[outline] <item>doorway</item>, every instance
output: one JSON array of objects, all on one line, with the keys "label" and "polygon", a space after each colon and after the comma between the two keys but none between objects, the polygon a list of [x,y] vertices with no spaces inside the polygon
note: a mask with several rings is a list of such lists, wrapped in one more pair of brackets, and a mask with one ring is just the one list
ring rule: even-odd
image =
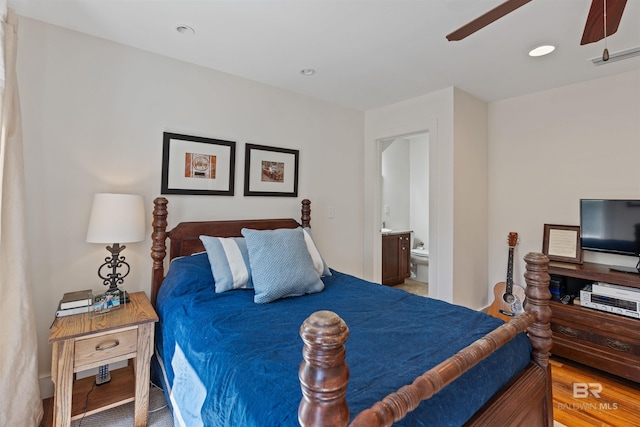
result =
[{"label": "doorway", "polygon": [[[429,271],[429,190],[430,183],[429,137],[428,131],[413,134],[379,140],[380,168],[380,204],[381,232],[385,234],[411,232],[410,251],[410,276],[405,279],[405,283],[397,287],[408,287],[411,292],[426,295],[428,291]],[[392,255],[383,253],[383,257]]]}]

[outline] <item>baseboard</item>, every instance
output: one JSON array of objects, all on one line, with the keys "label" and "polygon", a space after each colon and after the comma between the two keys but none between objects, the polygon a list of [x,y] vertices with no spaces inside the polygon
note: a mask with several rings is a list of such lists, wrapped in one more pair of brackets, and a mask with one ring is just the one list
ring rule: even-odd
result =
[{"label": "baseboard", "polygon": [[51,379],[51,375],[40,376],[39,379],[40,393],[41,399],[46,399],[52,397],[54,394],[54,385]]}]

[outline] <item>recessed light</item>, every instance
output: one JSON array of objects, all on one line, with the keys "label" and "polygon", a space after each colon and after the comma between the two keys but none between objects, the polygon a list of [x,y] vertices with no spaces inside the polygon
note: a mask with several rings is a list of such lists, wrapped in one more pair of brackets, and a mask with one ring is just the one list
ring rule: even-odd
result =
[{"label": "recessed light", "polygon": [[176,27],[176,31],[184,35],[193,35],[195,34],[195,30],[191,27],[186,25],[179,25]]},{"label": "recessed light", "polygon": [[301,74],[305,76],[310,76],[315,74],[315,70],[314,69],[306,68],[300,71]]},{"label": "recessed light", "polygon": [[537,57],[542,56],[549,54],[555,50],[555,46],[549,45],[542,45],[544,46],[540,46],[533,49],[529,52],[529,56],[533,57]]}]

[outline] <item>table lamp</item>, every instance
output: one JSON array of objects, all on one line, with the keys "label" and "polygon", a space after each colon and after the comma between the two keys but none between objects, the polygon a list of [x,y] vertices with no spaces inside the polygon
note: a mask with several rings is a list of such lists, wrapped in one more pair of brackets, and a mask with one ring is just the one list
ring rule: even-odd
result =
[{"label": "table lamp", "polygon": [[[120,254],[126,247],[122,243],[138,242],[145,240],[145,218],[144,199],[141,195],[99,193],[94,195],[86,241],[90,243],[107,243],[106,249],[111,253],[111,257],[106,257],[104,262],[98,269],[98,276],[102,279],[105,286],[109,286],[107,293],[113,293],[119,290],[118,285],[124,284],[124,278],[130,273],[130,266]],[[121,300],[125,295],[121,290]]]}]

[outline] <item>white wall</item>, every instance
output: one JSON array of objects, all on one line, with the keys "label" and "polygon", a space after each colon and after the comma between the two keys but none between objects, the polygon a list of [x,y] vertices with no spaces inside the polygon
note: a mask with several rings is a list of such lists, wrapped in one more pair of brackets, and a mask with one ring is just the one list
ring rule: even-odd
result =
[{"label": "white wall", "polygon": [[458,89],[454,89],[454,96],[454,213],[454,287],[453,302],[477,309],[486,306],[488,302],[485,293],[488,270],[488,256],[487,252],[488,242],[488,135],[487,124],[488,104]]},{"label": "white wall", "polygon": [[[377,155],[378,140],[420,133],[429,133],[429,230],[430,266],[429,270],[430,296],[479,309],[486,301],[486,282],[487,248],[486,229],[487,203],[477,203],[479,199],[487,194],[487,157],[486,104],[455,88],[449,88],[434,93],[366,112],[365,123],[365,196],[364,214],[365,274],[377,281],[380,276],[380,240],[378,232],[380,199],[379,182],[380,161]],[[474,242],[469,243],[469,233],[473,233]],[[484,232],[477,231],[484,226]],[[470,198],[466,194],[476,194]]]},{"label": "white wall", "polygon": [[[523,285],[524,263],[521,258],[528,252],[542,250],[543,224],[579,225],[579,198],[640,198],[640,69],[612,76],[510,99],[494,102],[489,105],[489,189],[489,270],[491,289],[494,283],[505,280],[508,251],[507,238],[509,232],[518,232],[521,240],[514,253],[514,282]],[[635,265],[637,258],[584,252],[585,261],[622,265]],[[616,67],[614,63],[605,66]]]},{"label": "white wall", "polygon": [[416,237],[428,247],[429,211],[429,135],[423,133],[385,141],[381,145],[381,170],[382,174],[381,183],[381,218],[386,228],[391,228],[395,231],[413,231],[412,238]]},{"label": "white wall", "polygon": [[[364,116],[362,112],[337,106],[246,80],[91,37],[28,19],[21,19],[19,31],[18,74],[22,102],[29,244],[39,347],[39,369],[41,376],[48,377],[50,370],[51,348],[47,341],[51,322],[60,297],[66,291],[88,288],[99,290],[102,286],[96,275],[97,268],[107,254],[104,246],[85,243],[85,237],[92,197],[95,192],[130,192],[144,195],[151,215],[152,199],[160,194],[162,133],[167,131],[236,141],[236,195],[232,197],[169,195],[169,226],[184,220],[277,217],[300,217],[299,202],[303,197],[311,200],[314,237],[329,265],[344,272],[362,276],[363,137]],[[300,149],[299,198],[242,197],[244,146],[246,142]],[[151,242],[149,237],[146,242],[129,244],[123,254],[133,267],[126,281],[127,290],[149,292],[151,264],[149,255]],[[328,207],[334,208],[335,218],[328,219]],[[42,395],[52,394],[49,388]]]},{"label": "white wall", "polygon": [[412,247],[417,247],[416,238],[428,248],[429,246],[429,134],[422,134],[409,137],[411,154],[410,161],[410,228],[413,232],[413,236]]},{"label": "white wall", "polygon": [[381,161],[382,183],[382,220],[386,228],[390,228],[396,231],[410,231],[410,172],[409,163],[411,154],[409,140],[404,138],[398,138],[388,145],[385,144],[386,148],[382,153]]}]

